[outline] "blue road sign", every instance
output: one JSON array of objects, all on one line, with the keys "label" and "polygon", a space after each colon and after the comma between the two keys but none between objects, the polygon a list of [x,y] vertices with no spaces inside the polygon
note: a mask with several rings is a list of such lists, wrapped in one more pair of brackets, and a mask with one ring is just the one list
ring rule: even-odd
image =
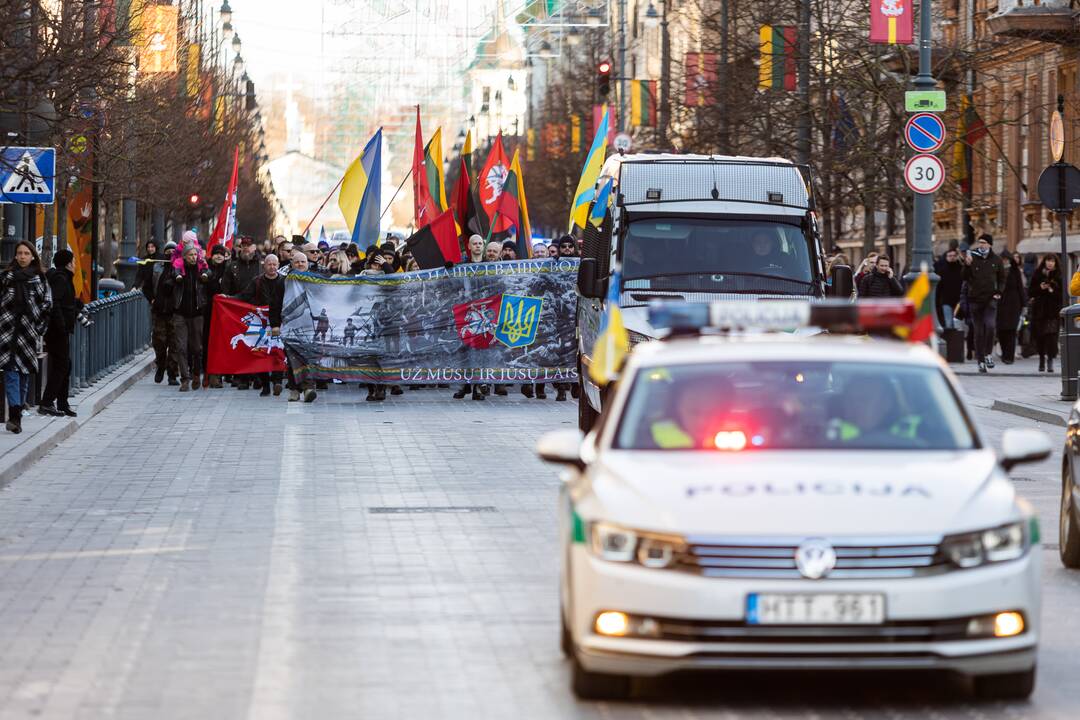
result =
[{"label": "blue road sign", "polygon": [[933,153],[941,147],[945,139],[945,126],[941,119],[936,115],[929,113],[921,113],[912,116],[908,121],[905,130],[905,137],[909,146],[917,152],[922,153]]},{"label": "blue road sign", "polygon": [[56,155],[55,148],[13,147],[1,147],[0,152],[0,203],[22,203],[53,204],[55,200]]}]

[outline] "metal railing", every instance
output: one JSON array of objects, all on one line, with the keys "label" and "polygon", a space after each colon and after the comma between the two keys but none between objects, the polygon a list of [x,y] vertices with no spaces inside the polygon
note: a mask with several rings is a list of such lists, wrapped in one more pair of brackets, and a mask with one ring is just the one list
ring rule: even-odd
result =
[{"label": "metal railing", "polygon": [[78,322],[71,343],[71,356],[72,364],[70,386],[72,393],[89,386],[150,345],[151,335],[151,321],[149,304],[141,292],[135,290],[90,302],[85,309],[93,323],[87,327]]}]

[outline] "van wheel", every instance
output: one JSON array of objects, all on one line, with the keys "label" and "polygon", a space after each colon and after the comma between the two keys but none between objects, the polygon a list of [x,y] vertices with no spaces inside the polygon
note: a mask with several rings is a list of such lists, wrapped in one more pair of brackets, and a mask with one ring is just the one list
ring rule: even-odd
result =
[{"label": "van wheel", "polygon": [[974,679],[975,694],[979,699],[994,700],[1020,700],[1027,699],[1032,693],[1035,687],[1036,667],[1034,666],[1028,670],[1019,672],[977,676]]},{"label": "van wheel", "polygon": [[1066,568],[1080,568],[1080,528],[1075,521],[1074,500],[1076,489],[1072,479],[1071,466],[1068,461],[1064,465],[1061,503],[1059,521],[1059,552],[1061,561]]},{"label": "van wheel", "polygon": [[625,675],[617,675],[589,672],[580,665],[576,657],[573,661],[572,680],[572,688],[575,695],[580,699],[593,700],[617,700],[626,699],[630,693],[630,677]]}]

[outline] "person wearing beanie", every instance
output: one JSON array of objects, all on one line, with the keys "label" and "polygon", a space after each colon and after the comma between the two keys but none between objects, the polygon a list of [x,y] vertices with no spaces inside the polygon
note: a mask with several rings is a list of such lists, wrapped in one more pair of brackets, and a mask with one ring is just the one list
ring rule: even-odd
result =
[{"label": "person wearing beanie", "polygon": [[148,263],[153,272],[148,286],[144,286],[144,293],[149,299],[151,306],[152,334],[152,345],[155,355],[155,383],[161,383],[168,373],[168,385],[179,386],[179,370],[175,354],[175,339],[172,322],[173,313],[171,299],[168,293],[162,291],[162,280],[177,245],[170,240],[155,257],[148,256],[148,258],[162,261]]},{"label": "person wearing beanie", "polygon": [[74,254],[69,249],[61,249],[53,255],[53,267],[45,274],[52,294],[52,305],[48,327],[44,336],[45,348],[48,354],[46,383],[37,412],[42,415],[75,417],[77,413],[69,405],[69,386],[71,366],[70,351],[70,338],[75,330],[77,318],[84,305],[76,296],[73,282],[74,272]]},{"label": "person wearing beanie", "polygon": [[177,249],[182,266],[179,270],[173,264],[166,268],[158,292],[165,294],[170,300],[175,341],[174,349],[169,350],[175,355],[181,378],[179,392],[199,390],[202,370],[202,317],[206,303],[206,284],[201,277],[207,266],[197,242]]},{"label": "person wearing beanie", "polygon": [[[226,259],[226,249],[224,245],[216,244],[210,250],[209,267],[200,275],[205,287],[207,301],[203,313],[202,335],[204,348],[208,347],[210,336],[210,327],[215,295],[222,293],[222,285],[227,266]],[[208,353],[203,352],[203,387],[214,388],[222,388],[221,377],[217,375],[211,375],[206,372],[206,366]]]}]

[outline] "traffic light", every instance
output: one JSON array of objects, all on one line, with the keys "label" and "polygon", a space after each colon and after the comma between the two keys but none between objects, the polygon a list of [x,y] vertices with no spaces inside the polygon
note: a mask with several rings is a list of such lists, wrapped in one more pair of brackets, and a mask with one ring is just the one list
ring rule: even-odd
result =
[{"label": "traffic light", "polygon": [[192,194],[189,198],[189,204],[193,207],[198,206],[201,197],[197,194]]},{"label": "traffic light", "polygon": [[600,62],[597,68],[597,88],[598,92],[601,97],[607,97],[610,93],[610,83],[612,66],[610,61],[605,60]]}]

